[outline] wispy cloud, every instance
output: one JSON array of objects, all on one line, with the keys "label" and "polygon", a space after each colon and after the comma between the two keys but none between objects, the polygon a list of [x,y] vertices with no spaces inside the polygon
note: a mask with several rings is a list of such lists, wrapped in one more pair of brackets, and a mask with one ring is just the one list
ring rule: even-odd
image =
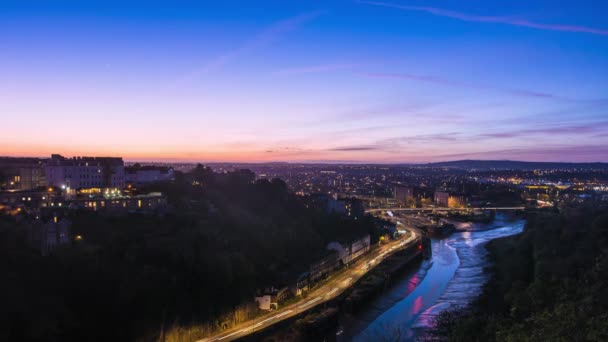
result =
[{"label": "wispy cloud", "polygon": [[410,144],[440,142],[444,143],[458,141],[461,137],[461,133],[457,132],[445,132],[447,133],[426,134],[420,135],[404,136],[385,139],[374,141],[368,144],[364,144],[347,146],[342,146],[328,149],[326,151],[343,152],[381,151],[388,152],[401,152],[406,145]]},{"label": "wispy cloud", "polygon": [[314,19],[326,13],[325,11],[315,11],[298,15],[294,17],[279,21],[261,32],[245,43],[243,45],[225,53],[212,60],[201,67],[183,76],[171,84],[169,88],[174,88],[218,69],[253,51],[264,48],[281,38],[284,34],[297,28],[301,25]]},{"label": "wispy cloud", "polygon": [[296,147],[291,147],[288,146],[284,147],[276,147],[267,149],[263,152],[268,153],[274,153],[293,152],[302,152],[303,150],[302,148]]},{"label": "wispy cloud", "polygon": [[344,147],[340,147],[330,148],[326,150],[328,151],[347,152],[351,152],[370,151],[377,150],[378,148],[374,146],[342,146]]},{"label": "wispy cloud", "polygon": [[331,64],[308,66],[302,67],[290,68],[279,70],[273,73],[274,75],[283,76],[297,75],[302,74],[321,73],[352,69],[357,67],[361,65],[357,63],[337,63],[335,64]]},{"label": "wispy cloud", "polygon": [[405,144],[420,143],[458,141],[461,137],[461,133],[457,132],[445,132],[447,133],[423,134],[419,135],[405,136],[386,139],[376,142],[376,145],[380,146],[384,146],[386,148],[397,148]]},{"label": "wispy cloud", "polygon": [[373,119],[401,116],[413,115],[419,113],[430,106],[429,105],[420,103],[410,103],[408,104],[402,104],[388,105],[364,108],[359,108],[347,111],[336,117],[339,119],[343,119],[347,118],[351,120],[362,119],[366,119],[375,118]]},{"label": "wispy cloud", "polygon": [[484,16],[474,15],[447,10],[441,8],[421,6],[412,6],[383,2],[360,0],[354,0],[358,3],[397,9],[407,11],[415,11],[428,13],[437,16],[446,17],[463,21],[471,22],[492,23],[504,24],[514,26],[525,27],[543,30],[570,32],[584,33],[600,35],[608,35],[608,30],[593,28],[584,26],[555,24],[545,24],[533,22],[527,20],[510,17],[498,16]]},{"label": "wispy cloud", "polygon": [[608,127],[608,121],[603,121],[599,122],[594,122],[583,125],[545,127],[536,129],[524,129],[516,131],[487,133],[481,134],[477,137],[484,138],[511,138],[538,135],[558,135],[562,136],[571,135],[586,135],[604,132]]},{"label": "wispy cloud", "polygon": [[608,146],[604,145],[582,145],[570,146],[552,145],[550,146],[544,146],[498,150],[484,151],[439,155],[433,157],[434,160],[451,160],[467,158],[484,159],[506,159],[527,161],[547,161],[592,162],[608,162]]},{"label": "wispy cloud", "polygon": [[486,90],[497,91],[507,93],[516,96],[538,98],[559,99],[572,101],[572,99],[548,93],[527,90],[507,88],[490,85],[486,85],[455,81],[433,76],[404,73],[366,73],[365,76],[373,78],[381,78],[396,79],[411,80],[444,85],[448,86],[466,88]]}]

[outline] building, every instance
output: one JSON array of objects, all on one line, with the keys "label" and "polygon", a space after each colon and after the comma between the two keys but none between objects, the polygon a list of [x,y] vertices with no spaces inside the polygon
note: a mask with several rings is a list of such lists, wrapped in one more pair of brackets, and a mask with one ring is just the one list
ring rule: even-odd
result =
[{"label": "building", "polygon": [[277,310],[280,304],[284,302],[291,294],[288,287],[284,287],[279,289],[271,287],[258,292],[258,293],[254,299],[258,305],[259,309],[266,310]]},{"label": "building", "polygon": [[355,198],[346,198],[341,200],[344,201],[346,210],[346,216],[357,219],[363,217],[365,214],[365,208],[362,200]]},{"label": "building", "polygon": [[138,185],[157,182],[170,181],[174,180],[174,175],[173,168],[161,166],[140,166],[138,164],[129,167],[125,167],[125,182],[129,184],[133,184]]},{"label": "building", "polygon": [[439,207],[448,207],[449,193],[444,191],[436,191],[434,194],[434,204]]},{"label": "building", "polygon": [[30,190],[45,186],[46,182],[44,168],[44,160],[37,158],[18,158],[2,157],[0,160],[0,187],[9,190]]},{"label": "building", "polygon": [[326,210],[327,213],[332,213],[340,215],[346,215],[347,213],[347,209],[345,200],[341,200],[331,197],[327,200],[325,211]]},{"label": "building", "polygon": [[[160,193],[151,193],[146,195],[126,196],[118,196],[112,197],[100,196],[80,198],[71,200],[67,204],[70,209],[85,209],[95,211],[100,211],[108,213],[122,214],[130,212],[152,212],[166,209],[167,205],[167,198]],[[52,202],[51,206],[54,206]]]},{"label": "building", "polygon": [[338,252],[334,250],[326,250],[323,255],[310,265],[309,272],[309,276],[310,282],[315,282],[321,279],[325,278],[340,265],[339,262]]},{"label": "building", "polygon": [[448,201],[448,208],[464,208],[467,206],[467,202],[466,197],[462,195],[453,194],[449,196]]},{"label": "building", "polygon": [[60,187],[64,189],[99,188],[123,188],[125,184],[124,163],[121,157],[80,157],[66,158],[57,154],[53,154],[47,164],[45,169],[47,185],[51,186]]},{"label": "building", "polygon": [[393,198],[404,203],[415,199],[414,190],[412,187],[407,186],[400,184],[395,184],[393,190]]},{"label": "building", "polygon": [[296,296],[300,296],[305,294],[309,291],[310,287],[310,276],[309,272],[304,272],[298,276],[296,281],[295,284],[291,285],[290,291]]},{"label": "building", "polygon": [[49,207],[51,203],[61,203],[61,198],[57,192],[50,192],[46,190],[42,191],[24,190],[8,190],[6,191],[0,191],[0,204],[2,204],[13,207],[22,206],[28,208],[42,208]]},{"label": "building", "polygon": [[463,195],[451,194],[445,191],[436,191],[434,195],[434,202],[437,207],[448,208],[462,208],[466,207],[466,199]]},{"label": "building", "polygon": [[338,199],[337,196],[328,196],[325,203],[325,211],[328,213],[332,213],[352,218],[359,218],[363,216],[365,212],[364,206],[362,201],[356,198],[342,198]]},{"label": "building", "polygon": [[344,266],[350,264],[351,262],[369,251],[371,247],[371,243],[370,235],[368,234],[360,238],[341,243],[342,242],[332,242],[327,245],[327,249],[337,251],[339,260]]},{"label": "building", "polygon": [[60,219],[56,216],[54,216],[48,220],[37,218],[28,223],[27,227],[28,235],[28,240],[32,247],[39,249],[40,253],[44,256],[48,255],[59,246],[68,244],[70,240],[69,230],[72,222],[65,218]]}]

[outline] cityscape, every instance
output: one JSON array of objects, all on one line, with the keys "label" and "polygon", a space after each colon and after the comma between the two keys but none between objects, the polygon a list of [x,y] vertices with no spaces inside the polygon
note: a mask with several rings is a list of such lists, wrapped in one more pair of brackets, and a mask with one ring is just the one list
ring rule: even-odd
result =
[{"label": "cityscape", "polygon": [[6,53],[0,54],[0,233],[0,341],[302,342],[393,341],[608,341],[608,97],[608,4],[591,1],[369,1],[365,0],[293,1],[9,1],[0,3],[0,24]]}]

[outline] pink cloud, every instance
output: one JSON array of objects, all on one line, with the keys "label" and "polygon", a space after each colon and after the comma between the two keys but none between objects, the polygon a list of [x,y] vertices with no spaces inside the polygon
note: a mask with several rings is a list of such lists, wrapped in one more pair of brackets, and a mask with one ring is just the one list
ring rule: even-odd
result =
[{"label": "pink cloud", "polygon": [[447,17],[463,21],[471,22],[496,23],[544,30],[570,32],[586,33],[600,35],[608,35],[608,30],[598,29],[583,26],[554,24],[547,24],[537,23],[526,20],[500,16],[484,16],[472,15],[433,7],[417,6],[411,6],[395,4],[383,2],[356,0],[358,3],[391,8],[408,11],[414,11],[425,12],[436,16]]}]

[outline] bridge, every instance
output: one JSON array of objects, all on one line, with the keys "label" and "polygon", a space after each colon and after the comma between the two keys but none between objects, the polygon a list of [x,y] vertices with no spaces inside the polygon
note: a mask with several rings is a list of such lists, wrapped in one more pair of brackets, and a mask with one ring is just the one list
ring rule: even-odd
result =
[{"label": "bridge", "polygon": [[414,212],[418,212],[447,211],[464,211],[479,210],[483,211],[487,210],[496,211],[512,211],[523,210],[527,208],[523,206],[518,207],[492,207],[470,208],[448,208],[444,207],[426,208],[383,208],[369,209],[364,211],[367,213],[373,213],[385,211],[389,211],[393,212],[398,211]]}]

